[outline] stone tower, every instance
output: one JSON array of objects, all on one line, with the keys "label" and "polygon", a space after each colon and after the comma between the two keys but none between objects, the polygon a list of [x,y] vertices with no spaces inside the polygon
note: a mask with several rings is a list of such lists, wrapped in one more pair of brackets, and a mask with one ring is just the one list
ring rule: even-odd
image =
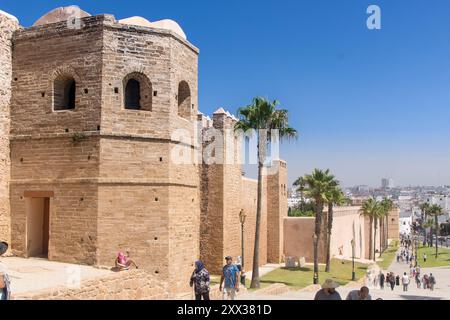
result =
[{"label": "stone tower", "polygon": [[287,189],[287,165],[285,161],[281,160],[274,160],[267,173],[267,229],[267,261],[270,263],[281,263],[283,256],[283,224],[284,218],[288,216]]},{"label": "stone tower", "polygon": [[[117,21],[112,15],[91,16],[84,11],[73,24],[68,9],[43,16],[34,27],[18,30],[14,36],[13,80],[11,114],[11,189],[12,249],[20,256],[45,256],[52,260],[86,264],[112,266],[118,251],[127,251],[139,266],[167,280],[169,291],[173,293],[187,290],[189,277],[195,260],[199,254],[199,176],[196,164],[174,162],[173,148],[181,145],[192,154],[195,149],[194,135],[197,112],[197,79],[198,49],[188,42],[177,24],[169,20],[152,23],[142,18]],[[35,230],[33,224],[44,225],[44,231]],[[184,137],[174,133],[181,130],[185,133]]]},{"label": "stone tower", "polygon": [[[201,168],[201,195],[200,252],[202,261],[208,266],[208,270],[215,273],[220,272],[223,265],[225,256],[231,256],[235,258],[243,255],[245,270],[251,270],[253,262],[254,245],[256,222],[257,192],[258,184],[256,180],[243,177],[242,170],[243,159],[242,150],[243,138],[234,136],[234,129],[237,119],[220,107],[213,115],[212,120],[200,114],[198,118],[203,128],[203,142],[202,146],[204,158]],[[287,215],[287,172],[286,163],[281,160],[273,160],[271,167],[265,168],[262,180],[262,201],[260,231],[259,264],[262,265],[268,262],[278,263],[282,260],[283,250],[283,220]],[[239,214],[242,209],[246,216],[244,224],[244,253],[242,253],[242,232]]]},{"label": "stone tower", "polygon": [[19,26],[18,20],[14,17],[0,10],[0,100],[0,240],[10,243],[11,239],[10,230],[10,215],[9,192],[10,168],[10,143],[9,139],[10,121],[10,107],[11,93],[12,71],[12,36],[14,32]]}]

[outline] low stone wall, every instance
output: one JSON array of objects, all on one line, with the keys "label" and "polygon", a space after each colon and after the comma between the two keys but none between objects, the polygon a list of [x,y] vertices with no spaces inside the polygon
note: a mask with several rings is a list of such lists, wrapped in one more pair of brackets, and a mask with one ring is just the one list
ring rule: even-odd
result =
[{"label": "low stone wall", "polygon": [[282,283],[274,283],[267,287],[256,291],[257,294],[266,295],[281,295],[290,291],[292,290],[286,285]]},{"label": "low stone wall", "polygon": [[80,288],[71,289],[63,286],[44,290],[32,293],[13,295],[12,300],[162,300],[170,298],[164,283],[153,275],[143,270],[129,270],[131,271],[121,272],[107,277],[88,280],[82,282]]},{"label": "low stone wall", "polygon": [[[210,299],[213,300],[222,300],[223,296],[222,291],[219,290],[219,285],[214,285],[216,286],[212,286],[210,290]],[[237,294],[238,299],[240,295],[243,295],[247,293],[248,292],[247,288],[246,288],[241,285],[239,288],[239,292]]]}]

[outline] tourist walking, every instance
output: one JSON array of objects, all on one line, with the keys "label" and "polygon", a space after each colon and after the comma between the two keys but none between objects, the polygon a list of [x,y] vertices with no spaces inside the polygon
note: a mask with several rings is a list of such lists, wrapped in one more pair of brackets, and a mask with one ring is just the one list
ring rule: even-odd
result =
[{"label": "tourist walking", "polygon": [[393,273],[391,272],[389,275],[389,282],[391,289],[391,291],[393,291],[395,286],[395,278]]},{"label": "tourist walking", "polygon": [[416,274],[415,279],[417,287],[417,289],[421,289],[421,279],[419,274]]},{"label": "tourist walking", "polygon": [[379,282],[380,284],[380,289],[384,290],[385,276],[380,270]]},{"label": "tourist walking", "polygon": [[426,262],[427,260],[427,256],[424,252],[423,254],[423,261]]},{"label": "tourist walking", "polygon": [[190,280],[190,286],[193,287],[194,285],[195,300],[206,300],[210,300],[209,294],[210,290],[210,275],[208,271],[205,267],[201,260],[195,261],[195,269],[192,274]]},{"label": "tourist walking", "polygon": [[404,274],[402,278],[403,291],[406,292],[408,291],[408,286],[410,282],[410,281],[409,277],[406,272],[404,272]]},{"label": "tourist walking", "polygon": [[398,274],[395,278],[395,282],[396,286],[399,286],[400,284],[400,277]]},{"label": "tourist walking", "polygon": [[374,275],[373,284],[375,288],[378,286],[379,282],[379,273],[378,275]]},{"label": "tourist walking", "polygon": [[428,276],[429,275],[425,274],[422,279],[423,289],[428,289]]},{"label": "tourist walking", "polygon": [[[8,276],[6,267],[0,262],[0,300],[10,300],[11,291],[10,286],[10,281],[9,276]],[[0,256],[1,256],[7,252],[8,248],[8,243],[4,242],[0,242]]]},{"label": "tourist walking", "polygon": [[416,274],[420,275],[421,271],[420,265],[417,265],[416,270]]},{"label": "tourist walking", "polygon": [[434,291],[434,287],[436,283],[435,277],[434,277],[432,273],[430,273],[429,280],[429,287],[431,291]]},{"label": "tourist walking", "polygon": [[314,300],[342,300],[341,296],[340,295],[336,290],[336,289],[340,285],[331,279],[327,279],[322,285],[322,288],[318,291],[317,292],[314,298]]},{"label": "tourist walking", "polygon": [[[239,290],[239,271],[236,265],[233,264],[232,256],[225,257],[226,263],[223,268],[221,277],[220,282],[219,290],[223,293],[223,300],[235,300],[236,294]],[[225,283],[224,288],[221,284]],[[222,290],[223,287],[223,292]]]},{"label": "tourist walking", "polygon": [[369,293],[369,288],[365,286],[364,286],[359,290],[351,290],[347,296],[346,300],[372,300],[371,296]]}]

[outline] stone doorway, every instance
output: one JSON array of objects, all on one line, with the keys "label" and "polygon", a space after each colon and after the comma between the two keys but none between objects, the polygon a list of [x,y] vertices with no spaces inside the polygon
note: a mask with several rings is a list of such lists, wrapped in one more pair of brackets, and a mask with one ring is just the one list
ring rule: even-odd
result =
[{"label": "stone doorway", "polygon": [[48,258],[48,253],[50,229],[50,198],[46,197],[44,198],[26,198],[26,205],[27,218],[26,227],[26,234],[27,238],[26,242],[27,246],[27,257],[33,257]]}]

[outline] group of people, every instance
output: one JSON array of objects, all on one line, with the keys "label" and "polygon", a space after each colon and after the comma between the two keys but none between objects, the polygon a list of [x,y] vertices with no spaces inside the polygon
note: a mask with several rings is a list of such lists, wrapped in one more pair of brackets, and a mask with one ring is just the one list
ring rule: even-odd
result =
[{"label": "group of people", "polygon": [[415,257],[411,250],[402,250],[401,252],[397,253],[397,257],[396,255],[397,262],[401,262],[400,261],[407,263],[406,264],[412,263],[415,259]]},{"label": "group of people", "polygon": [[417,274],[415,278],[416,284],[418,289],[422,288],[425,289],[429,289],[432,291],[433,291],[436,284],[436,280],[434,275],[431,272],[430,275],[426,274],[425,274],[421,277],[420,278],[420,274]]},{"label": "group of people", "polygon": [[[320,290],[315,294],[314,300],[342,300],[341,296],[336,289],[340,285],[332,279],[327,279],[322,285]],[[353,290],[348,293],[346,300],[373,300],[369,292],[369,287],[364,286],[357,290]],[[376,300],[381,300],[380,298]]]},{"label": "group of people", "polygon": [[[222,292],[222,296],[223,300],[235,300],[236,296],[239,291],[240,278],[243,271],[240,263],[238,260],[238,264],[234,264],[232,256],[227,256],[225,259],[226,263],[222,269],[219,287],[219,291]],[[210,275],[208,271],[205,267],[202,261],[199,260],[195,262],[195,268],[190,279],[190,286],[194,287],[195,299],[198,300],[210,300]]]},{"label": "group of people", "polygon": [[[429,289],[433,291],[436,284],[436,280],[432,273],[421,276],[421,270],[419,265],[414,266],[411,260],[409,276],[405,271],[402,277],[391,272],[385,274],[381,272],[373,278],[373,285],[384,289],[385,284],[389,285],[392,290],[401,283],[403,287],[404,292],[408,291],[408,287],[412,279],[414,279],[418,288]],[[239,292],[240,277],[243,272],[240,262],[234,265],[232,256],[227,256],[225,259],[226,263],[222,269],[219,288],[223,295],[223,300],[235,300],[237,292]],[[195,261],[195,268],[190,277],[190,286],[194,288],[195,300],[210,300],[210,274],[201,260]],[[315,300],[342,300],[341,295],[335,290],[340,285],[331,279],[327,279],[323,284],[321,289],[315,295]],[[0,300],[7,300],[11,298],[10,281],[4,265],[0,262]],[[119,271],[128,270],[132,267],[138,268],[135,262],[130,258],[128,253],[119,252],[115,262],[115,266]],[[371,300],[368,287],[364,286],[359,290],[353,290],[347,296],[346,300]],[[397,256],[397,262],[403,257],[414,258],[408,254],[410,243],[407,239],[402,239],[402,244],[404,248]],[[0,256],[6,253],[9,245],[5,242],[0,242]]]}]

